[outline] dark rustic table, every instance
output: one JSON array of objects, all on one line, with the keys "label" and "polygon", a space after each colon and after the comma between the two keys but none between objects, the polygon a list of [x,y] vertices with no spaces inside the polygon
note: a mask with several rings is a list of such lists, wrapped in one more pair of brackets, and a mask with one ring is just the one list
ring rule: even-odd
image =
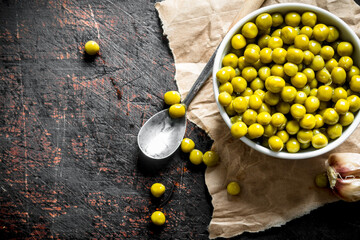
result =
[{"label": "dark rustic table", "polygon": [[[139,129],[146,120],[164,107],[162,96],[166,91],[176,89],[173,58],[161,28],[161,24],[154,6],[155,1],[73,0],[38,0],[34,1],[4,0],[0,2],[0,104],[0,150],[0,239],[106,239],[208,239],[207,229],[212,213],[211,200],[204,182],[204,166],[195,167],[189,163],[185,154],[177,152],[167,164],[158,169],[151,168],[140,161],[136,139]],[[360,233],[359,203],[336,202],[316,210],[279,228],[275,228],[259,233],[245,234],[235,239],[359,239]],[[186,135],[194,140],[199,150],[208,150],[213,143],[204,132],[189,122]],[[101,44],[101,54],[94,58],[85,57],[83,50],[84,43],[92,38]],[[151,198],[149,189],[153,182],[163,182],[169,190],[160,201]],[[150,214],[156,209],[164,211],[168,219],[164,227],[154,227],[150,222]]]}]

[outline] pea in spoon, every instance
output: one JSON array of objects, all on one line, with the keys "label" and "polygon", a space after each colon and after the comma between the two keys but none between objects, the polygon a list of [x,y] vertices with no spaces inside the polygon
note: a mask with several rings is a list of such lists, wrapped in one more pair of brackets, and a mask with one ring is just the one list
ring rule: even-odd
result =
[{"label": "pea in spoon", "polygon": [[[138,133],[137,140],[140,150],[146,158],[157,160],[162,160],[169,157],[178,149],[185,134],[186,128],[186,115],[180,118],[170,118],[168,108],[159,112],[146,121]],[[207,63],[192,87],[191,88],[186,97],[182,102],[187,108],[202,86],[211,74],[216,54],[216,50]],[[242,17],[242,12],[239,12],[235,19],[230,26],[229,31]]]}]

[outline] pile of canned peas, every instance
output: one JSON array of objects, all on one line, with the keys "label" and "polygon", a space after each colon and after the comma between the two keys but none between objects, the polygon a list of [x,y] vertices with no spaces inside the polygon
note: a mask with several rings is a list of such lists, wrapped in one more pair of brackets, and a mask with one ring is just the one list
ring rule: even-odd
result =
[{"label": "pile of canned peas", "polygon": [[245,23],[240,30],[231,38],[231,48],[222,60],[223,67],[215,74],[219,84],[219,91],[218,100],[232,121],[231,134],[236,138],[246,137],[276,152],[284,150],[294,153],[312,146],[316,149],[325,147],[329,141],[340,137],[344,128],[350,125],[354,119],[354,115],[360,108],[360,70],[354,63],[352,55],[354,51],[352,43],[341,39],[339,31],[336,27],[319,22],[316,13],[312,12],[299,13],[294,11],[285,14],[277,13],[263,13],[257,16],[254,21]]}]

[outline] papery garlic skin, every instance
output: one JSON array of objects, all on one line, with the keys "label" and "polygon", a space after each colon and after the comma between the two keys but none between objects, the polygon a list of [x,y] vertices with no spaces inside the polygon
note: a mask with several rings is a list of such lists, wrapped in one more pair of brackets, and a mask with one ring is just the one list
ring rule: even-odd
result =
[{"label": "papery garlic skin", "polygon": [[329,180],[329,184],[332,189],[335,187],[338,176],[338,174],[332,167],[328,166],[327,162],[326,161],[327,175]]},{"label": "papery garlic skin", "polygon": [[326,162],[327,173],[329,181],[330,186],[335,194],[339,197],[345,201],[353,202],[360,200],[360,154],[352,153],[337,153],[335,154],[331,154]]}]

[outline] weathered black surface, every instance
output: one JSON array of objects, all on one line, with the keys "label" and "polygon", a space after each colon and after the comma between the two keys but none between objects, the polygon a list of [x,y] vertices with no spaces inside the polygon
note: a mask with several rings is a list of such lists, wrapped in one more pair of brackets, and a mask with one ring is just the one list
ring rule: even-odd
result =
[{"label": "weathered black surface", "polygon": [[[136,139],[139,129],[148,118],[164,107],[162,97],[166,91],[175,89],[173,59],[162,33],[161,24],[154,7],[155,1],[73,0],[47,0],[25,1],[16,0],[0,2],[0,150],[0,233],[3,239],[47,239],[51,238],[68,239],[109,238],[128,239],[208,239],[207,226],[210,222],[212,209],[208,192],[204,183],[204,166],[196,167],[189,164],[186,154],[176,153],[166,166],[157,171],[149,172],[139,160]],[[360,233],[359,205],[339,202],[321,208],[282,227],[255,234],[245,234],[235,239],[359,239]],[[168,203],[160,207],[161,202],[151,198],[149,188],[153,182],[163,182],[168,188],[167,194],[173,193]],[[208,150],[212,143],[204,132],[189,123],[186,135],[192,137],[200,150]],[[101,54],[93,59],[83,55],[83,46],[90,38],[100,42]],[[155,228],[149,221],[150,215],[156,208],[166,212],[167,222],[163,228]],[[173,191],[169,191],[174,183]]]}]

